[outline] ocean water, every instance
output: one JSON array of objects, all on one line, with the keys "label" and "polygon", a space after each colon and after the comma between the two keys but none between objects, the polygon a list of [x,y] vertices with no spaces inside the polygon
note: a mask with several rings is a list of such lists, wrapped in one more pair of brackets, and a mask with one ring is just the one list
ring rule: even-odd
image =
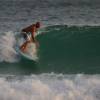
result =
[{"label": "ocean water", "polygon": [[[100,44],[99,46],[100,40],[100,0],[54,0],[56,1],[50,0],[2,0],[0,3],[0,100],[100,100]],[[41,21],[41,27],[37,33],[36,38],[39,43],[39,47],[37,51],[37,55],[33,55],[38,57],[38,61],[32,61],[20,55],[16,49],[16,46],[18,43],[16,39],[16,34],[20,33],[21,29],[31,24],[37,21]]]}]

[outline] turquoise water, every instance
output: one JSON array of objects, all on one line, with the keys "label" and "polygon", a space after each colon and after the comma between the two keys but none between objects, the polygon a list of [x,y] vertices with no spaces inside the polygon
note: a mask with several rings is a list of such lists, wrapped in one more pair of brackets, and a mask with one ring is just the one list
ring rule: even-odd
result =
[{"label": "turquoise water", "polygon": [[100,39],[100,27],[98,26],[76,26],[72,26],[68,27],[67,25],[63,26],[59,25],[54,25],[56,26],[49,26],[44,28],[40,30],[41,31],[39,32],[44,34],[40,34],[36,37],[39,42],[40,46],[38,50],[38,55],[39,61],[37,62],[32,61],[27,59],[23,57],[21,57],[19,61],[15,63],[16,62],[11,63],[7,62],[1,62],[0,67],[0,72],[1,74],[5,73],[10,74],[25,74],[42,73],[49,73],[53,72],[55,73],[74,74],[80,73],[95,74],[100,73],[100,45],[99,47]]},{"label": "turquoise water", "polygon": [[49,71],[51,70],[56,72],[65,73],[99,73],[99,69],[100,63],[99,64],[100,58],[100,45],[99,47],[100,40],[100,36],[99,31],[100,33],[100,28],[98,27],[90,27],[86,26],[82,27],[78,27],[72,26],[73,27],[61,26],[50,26],[52,27],[48,27],[47,26],[46,31],[48,31],[43,37],[42,35],[38,37],[40,44],[40,60],[41,66],[43,63],[43,67],[47,67],[45,68]]}]

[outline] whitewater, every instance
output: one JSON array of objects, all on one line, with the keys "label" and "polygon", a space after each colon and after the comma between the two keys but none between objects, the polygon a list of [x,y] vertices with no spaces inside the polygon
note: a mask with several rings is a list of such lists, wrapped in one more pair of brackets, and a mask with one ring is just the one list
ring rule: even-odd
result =
[{"label": "whitewater", "polygon": [[47,74],[35,75],[21,77],[11,76],[1,76],[0,81],[0,85],[3,87],[0,87],[0,99],[3,100],[38,100],[73,100],[99,100],[100,98],[99,94],[100,88],[100,80],[99,75],[92,75],[94,76],[78,74],[79,75],[65,75],[61,74],[57,75],[52,73],[51,74]]}]

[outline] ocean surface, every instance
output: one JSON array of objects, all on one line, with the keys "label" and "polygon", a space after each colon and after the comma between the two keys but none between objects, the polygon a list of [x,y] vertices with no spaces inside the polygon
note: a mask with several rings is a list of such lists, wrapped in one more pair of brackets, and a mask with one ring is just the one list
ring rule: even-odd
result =
[{"label": "ocean surface", "polygon": [[[0,100],[100,100],[100,1],[98,0],[40,0],[0,0]],[[37,49],[37,53],[38,61],[32,61],[22,56],[17,52],[16,48],[17,42],[16,38],[16,34],[20,34],[21,29],[38,21],[42,22],[41,23],[41,27],[38,31],[36,37],[39,43],[39,48]]]}]

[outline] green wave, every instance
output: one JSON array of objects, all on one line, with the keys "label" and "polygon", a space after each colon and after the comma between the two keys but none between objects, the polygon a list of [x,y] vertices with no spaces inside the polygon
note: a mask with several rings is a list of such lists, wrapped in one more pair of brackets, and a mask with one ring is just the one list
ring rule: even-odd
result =
[{"label": "green wave", "polygon": [[[3,73],[3,68],[5,71],[6,67],[5,67],[6,65],[9,69],[9,71],[6,72],[8,73],[19,74],[23,74],[42,73],[47,73],[51,72],[60,73],[69,73],[67,74],[82,73],[93,74],[100,73],[100,44],[99,46],[100,40],[100,26],[78,26],[70,26],[70,27],[66,25],[58,25],[54,26],[49,26],[39,30],[41,34],[40,34],[36,37],[39,42],[40,46],[38,52],[39,60],[36,64],[36,62],[29,61],[28,59],[22,58],[20,62],[11,64],[3,63],[1,64],[0,71],[1,72]],[[15,70],[13,72],[12,68]],[[11,71],[10,68],[10,67],[11,67]]]},{"label": "green wave", "polygon": [[81,26],[83,27],[73,26],[69,27],[65,25],[66,26],[62,26],[59,25],[55,26],[50,26],[45,28],[44,35],[42,35],[42,34],[37,37],[40,43],[40,47],[39,52],[41,65],[45,66],[48,69],[52,69],[52,71],[55,71],[67,73],[77,73],[81,72],[86,73],[96,73],[100,72],[99,70],[100,64],[100,44],[99,46],[100,40],[100,27],[98,26]]}]

